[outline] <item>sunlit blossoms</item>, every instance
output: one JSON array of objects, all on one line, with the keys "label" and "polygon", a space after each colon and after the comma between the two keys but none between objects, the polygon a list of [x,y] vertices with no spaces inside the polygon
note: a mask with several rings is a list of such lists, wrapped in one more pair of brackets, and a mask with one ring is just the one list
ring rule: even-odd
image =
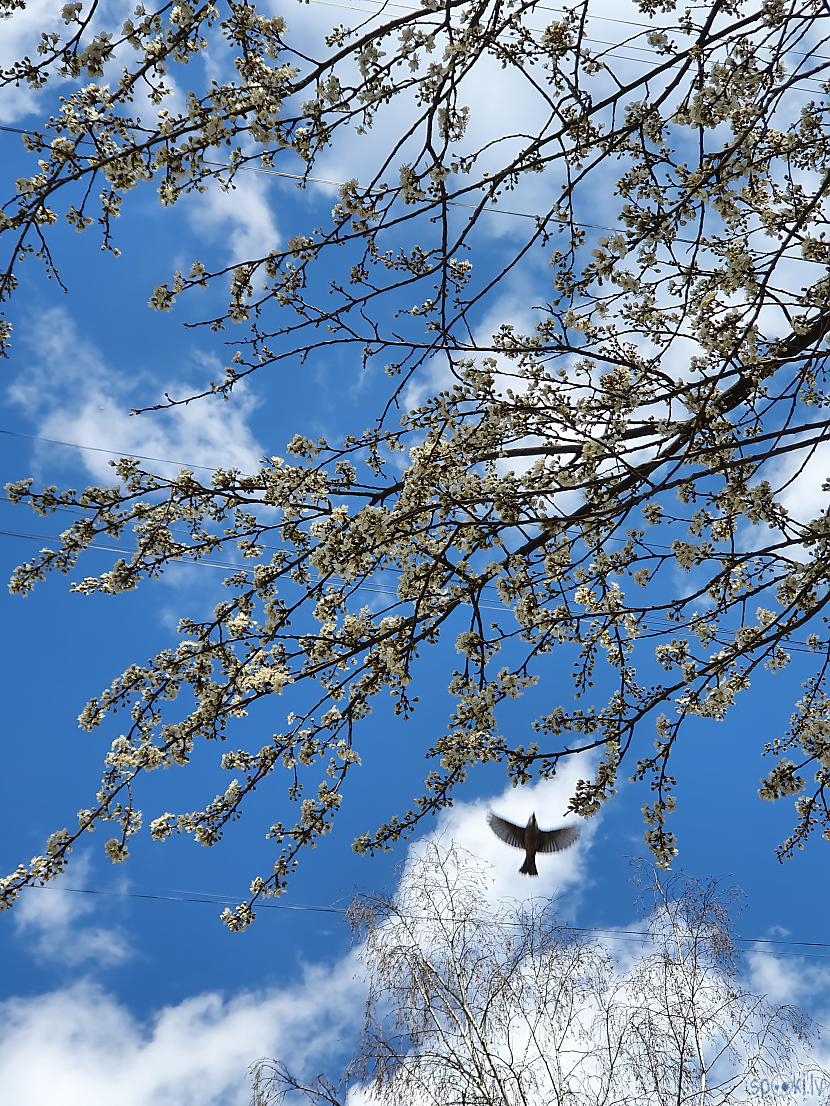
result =
[{"label": "sunlit blossoms", "polygon": [[[451,0],[380,11],[295,48],[290,14],[276,19],[248,3],[176,3],[107,27],[91,7],[71,3],[36,52],[0,73],[0,83],[36,89],[44,123],[24,136],[32,171],[7,185],[0,221],[5,252],[0,298],[12,311],[32,258],[60,280],[53,225],[64,220],[115,253],[121,196],[151,186],[165,205],[181,203],[212,182],[228,189],[248,169],[283,171],[312,190],[320,160],[357,144],[361,169],[279,246],[215,271],[199,258],[159,280],[149,306],[171,312],[197,288],[225,289],[224,309],[204,323],[234,340],[224,370],[195,396],[165,396],[160,407],[230,394],[240,381],[344,355],[385,389],[366,426],[345,427],[336,441],[311,436],[307,425],[257,471],[164,477],[127,458],[114,467],[112,487],[39,491],[25,478],[7,486],[12,501],[73,519],[57,544],[16,569],[10,588],[23,596],[55,570],[80,594],[116,594],[145,586],[174,563],[225,557],[227,594],[209,618],[182,617],[178,639],[116,677],[81,712],[80,727],[105,733],[104,773],[93,802],[34,859],[0,881],[5,904],[26,884],[55,877],[79,836],[104,822],[115,828],[105,850],[118,863],[141,826],[141,780],[146,771],[187,767],[197,746],[210,742],[232,781],[195,811],[148,812],[149,834],[159,842],[178,832],[211,847],[263,786],[275,790],[276,821],[263,829],[278,855],[227,924],[243,929],[260,897],[281,893],[302,851],[330,831],[363,756],[362,725],[379,703],[392,701],[398,740],[420,741],[432,761],[408,808],[357,837],[358,851],[385,850],[445,805],[478,764],[498,762],[517,785],[555,772],[564,757],[599,750],[570,803],[575,814],[596,815],[624,777],[644,784],[646,841],[664,867],[679,849],[668,822],[676,803],[672,756],[689,720],[719,725],[755,683],[798,668],[800,689],[788,733],[761,734],[758,749],[773,757],[762,797],[796,796],[795,823],[779,854],[787,857],[816,830],[830,835],[827,713],[828,479],[802,480],[830,438],[825,360],[830,318],[828,28],[822,2],[720,2],[692,8],[640,0],[636,19],[597,34],[590,6],[559,10],[532,0]],[[451,701],[444,731],[426,737],[417,724],[419,700],[435,692],[436,663]],[[78,558],[101,539],[124,540],[125,554],[96,575],[84,575]],[[514,132],[496,131],[482,88],[519,100]],[[534,707],[532,733],[505,732],[504,705],[523,697]],[[195,59],[209,49],[217,81],[203,84]],[[256,707],[267,700],[283,720],[262,731]]]}]

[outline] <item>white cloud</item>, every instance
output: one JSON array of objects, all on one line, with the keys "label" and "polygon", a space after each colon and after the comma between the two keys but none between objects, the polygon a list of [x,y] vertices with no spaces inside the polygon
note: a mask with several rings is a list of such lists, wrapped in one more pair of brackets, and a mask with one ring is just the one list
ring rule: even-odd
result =
[{"label": "white cloud", "polygon": [[[571,993],[568,973],[578,962],[575,950],[528,941],[518,959],[501,926],[515,922],[514,912],[479,910],[482,874],[463,852],[449,849],[427,858],[434,867],[418,872],[400,890],[399,913],[392,913],[371,936],[369,962],[376,965],[375,986],[390,988],[390,1003],[399,1016],[394,1025],[404,1041],[410,1024],[423,1034],[379,1097],[368,1086],[356,1087],[346,1100],[353,1106],[396,1101],[416,1106],[433,1101],[431,1076],[453,1081],[457,1072],[462,1080],[478,1066],[471,1059],[485,1052],[504,1075],[508,1099],[536,1106],[556,1100],[564,1085],[578,1086],[586,1101],[602,1090],[611,1101],[657,1102],[666,1098],[682,1022],[694,1008],[708,1083],[707,1101],[744,1101],[742,1094],[775,1093],[777,1103],[826,1101],[820,1094],[828,1089],[827,1049],[804,1032],[796,1010],[787,1006],[795,996],[791,988],[758,1001],[763,979],[740,979],[722,968],[716,942],[678,939],[678,926],[713,937],[719,928],[716,916],[698,917],[694,890],[688,916],[671,894],[668,913],[657,899],[655,914],[635,921],[632,930],[650,935],[648,940],[631,942],[631,930],[616,931],[630,940],[608,946],[603,931],[597,946],[584,949],[588,969]],[[445,1023],[438,1012],[432,1024],[424,1015],[418,995],[420,956],[446,987],[425,985],[440,1012],[451,1011]],[[662,1089],[649,1092],[640,1078],[652,1065],[663,1072]],[[827,972],[820,970],[809,987],[814,994],[827,994]],[[478,1028],[474,1035],[459,1030],[456,1010],[462,1025],[468,1012]],[[496,982],[489,991],[476,970],[483,962]],[[787,974],[787,967],[768,957],[775,972]],[[407,999],[396,1007],[399,978]],[[690,1060],[695,1048],[688,1039],[683,1048]],[[812,1071],[816,1078],[805,1087],[805,1076]],[[502,1102],[501,1086],[493,1098]]]},{"label": "white cloud", "polygon": [[[61,877],[53,883],[41,888],[32,888],[24,891],[12,915],[17,935],[35,957],[72,967],[88,963],[96,967],[109,967],[122,963],[132,954],[126,933],[119,927],[106,927],[92,924],[91,918],[96,908],[95,900],[63,888],[67,877]],[[87,853],[73,862],[71,879],[72,885],[84,889],[89,875],[90,858]]]},{"label": "white cloud", "polygon": [[[90,980],[32,998],[12,998],[0,1004],[0,1083],[7,1101],[28,1106],[52,1106],[59,1086],[61,1106],[91,1106],[116,1100],[120,1106],[247,1106],[251,1090],[245,1073],[253,1061],[263,1057],[289,1058],[296,1075],[313,1074],[337,1064],[333,1057],[361,1029],[365,983],[358,952],[351,952],[333,964],[309,967],[298,985],[230,996],[208,991],[159,1010],[143,1023],[124,1004]],[[409,872],[428,840],[446,836],[492,865],[491,900],[538,895],[548,900],[555,891],[578,889],[586,880],[586,857],[590,831],[567,853],[538,857],[539,879],[518,875],[521,854],[497,840],[485,822],[490,805],[507,817],[525,821],[533,808],[543,826],[560,824],[578,774],[587,770],[584,756],[565,766],[557,778],[519,789],[508,789],[493,800],[459,804],[443,815],[434,831],[410,847],[406,868]],[[18,926],[44,939],[50,915],[63,933],[80,918],[77,906],[69,902],[50,891],[32,891],[15,909],[29,914]],[[350,1106],[363,1102],[361,1087],[349,1093]]]},{"label": "white cloud", "polygon": [[[236,467],[245,472],[255,471],[264,452],[247,424],[256,402],[243,388],[236,390],[228,403],[212,398],[163,411],[132,417],[129,410],[148,398],[148,391],[137,392],[134,378],[118,367],[109,366],[95,346],[81,336],[72,318],[64,308],[52,308],[42,313],[23,335],[33,355],[9,389],[8,398],[31,420],[38,436],[92,447],[78,452],[91,477],[109,484],[113,478],[109,455],[96,449],[170,460],[172,465],[152,464],[155,471],[168,474],[177,472],[182,465],[198,467]],[[172,395],[184,397],[198,389],[197,385],[182,379],[165,382],[165,389]],[[211,367],[216,376],[222,368],[217,364]]]},{"label": "white cloud", "polygon": [[226,191],[212,181],[204,193],[189,197],[187,204],[187,216],[194,228],[212,240],[224,238],[227,244],[227,260],[232,263],[259,258],[279,245],[280,237],[273,215],[266,177],[252,172],[238,173],[233,187]]},{"label": "white cloud", "polygon": [[784,961],[760,950],[753,950],[746,955],[753,987],[768,997],[770,1001],[785,1003],[796,1001],[803,991],[803,986],[800,978],[800,972]]},{"label": "white cloud", "polygon": [[826,511],[828,503],[828,492],[821,487],[830,477],[830,443],[822,442],[815,446],[793,451],[775,464],[769,478],[774,490],[781,489],[776,497],[794,519],[804,522],[814,519]]},{"label": "white cloud", "polygon": [[[14,11],[11,18],[4,18],[0,24],[0,72],[8,68],[25,56],[35,56],[40,33],[53,32],[57,33],[67,30],[59,16],[60,6],[52,0],[32,0],[21,10]],[[24,83],[17,85],[4,82],[2,99],[0,99],[0,123],[15,123],[32,112],[42,97]]]},{"label": "white cloud", "polygon": [[[508,787],[498,796],[466,803],[457,803],[441,815],[435,830],[409,848],[406,871],[422,856],[426,843],[438,839],[450,839],[491,866],[491,882],[488,895],[492,902],[537,897],[547,900],[563,891],[578,892],[588,881],[587,862],[590,843],[599,822],[596,818],[585,822],[573,815],[566,815],[567,804],[575,789],[577,780],[587,775],[595,757],[573,757],[562,766],[555,778],[516,788]],[[582,832],[577,844],[564,852],[537,856],[538,878],[519,874],[523,853],[507,845],[495,836],[487,823],[487,813],[489,809],[518,824],[525,824],[533,811],[540,825],[546,829],[565,824],[579,824]]]},{"label": "white cloud", "polygon": [[[768,1002],[805,1010],[814,1021],[811,1029],[820,1031],[818,1038],[804,1041],[794,1057],[790,1068],[778,1074],[799,1094],[799,1101],[826,1103],[830,1098],[830,1044],[827,1027],[830,1022],[830,966],[818,959],[787,955],[777,956],[767,948],[755,946],[746,953],[747,974],[746,981],[749,990],[766,998]],[[769,1080],[767,1093],[774,1093],[773,1080]],[[779,927],[773,927],[771,932],[775,932]]]},{"label": "white cloud", "polygon": [[746,953],[750,985],[753,990],[765,995],[771,1002],[804,1006],[817,998],[825,1000],[821,1005],[826,1004],[826,996],[830,995],[830,966],[818,961],[808,961],[804,958],[791,956],[779,957],[760,946],[755,946]]},{"label": "white cloud", "polygon": [[[527,135],[543,129],[550,113],[549,104],[539,93],[523,67],[502,65],[502,61],[486,54],[458,81],[459,103],[472,109],[464,139],[457,147],[458,153],[479,149],[478,171],[493,172],[528,144]],[[424,108],[408,90],[394,97],[389,103],[377,104],[372,125],[363,131],[356,126],[339,129],[332,144],[320,152],[315,162],[311,187],[315,193],[330,197],[336,190],[337,183],[356,178],[365,185],[378,174],[396,182],[398,168],[417,157],[424,136],[422,123],[415,135],[408,134]],[[335,25],[368,27],[375,13],[378,27],[390,17],[385,6],[372,0],[367,5],[332,13],[325,4],[309,4],[287,9],[284,4],[271,4],[288,22],[287,39],[302,53],[313,58],[325,51],[324,39]],[[547,210],[554,191],[550,173],[524,174],[500,200],[504,208],[531,211]],[[494,238],[527,232],[528,220],[491,213],[478,221],[484,235]],[[337,70],[344,88],[362,81],[353,57],[346,57]],[[439,31],[434,52],[421,58],[423,67],[441,57],[444,41]],[[428,239],[438,232],[424,221],[419,231]],[[397,154],[390,166],[382,167],[393,147]],[[463,176],[456,183],[462,187],[470,182]]]},{"label": "white cloud", "polygon": [[[492,301],[475,329],[474,342],[477,347],[488,347],[494,345],[494,336],[504,326],[511,326],[518,334],[533,335],[536,323],[544,316],[530,306],[533,293],[525,279],[514,278],[511,289]],[[437,354],[419,372],[408,385],[404,394],[404,404],[409,409],[418,407],[431,397],[452,386],[457,382],[446,357]],[[489,352],[485,355],[497,363],[496,381],[498,390],[504,391],[509,388],[518,393],[526,387],[525,382],[517,374],[516,362],[503,354]]]},{"label": "white cloud", "polygon": [[[27,0],[26,6],[12,11],[3,18],[0,36],[0,71],[8,68],[25,57],[36,58],[41,33],[54,33],[67,40],[77,29],[77,25],[68,26],[61,17],[62,3],[51,0]],[[0,109],[0,123],[18,122],[36,112],[43,116],[54,110],[54,93],[72,84],[68,79],[57,74],[54,65],[49,82],[44,89],[33,89],[23,82],[16,86],[10,82],[4,83]],[[133,0],[105,0],[96,5],[95,17],[83,40],[87,43],[94,33],[109,31],[112,36],[135,5]],[[148,87],[141,81],[135,86],[132,108],[145,122],[157,119],[159,107],[150,100]],[[169,112],[182,111],[187,104],[169,71],[165,75],[165,83],[171,91],[162,104]],[[118,83],[124,58],[120,55],[106,66],[104,79],[113,84]],[[84,15],[88,14],[89,5],[85,4]]]},{"label": "white cloud", "polygon": [[[349,1053],[361,1026],[367,982],[360,949],[329,965],[308,966],[298,983],[228,996],[210,990],[161,1008],[142,1021],[123,1003],[94,982],[84,981],[40,996],[12,998],[0,1004],[0,1082],[9,1101],[30,1106],[52,1106],[59,1086],[61,1106],[80,1106],[115,1101],[121,1106],[247,1106],[250,1100],[249,1067],[257,1058],[283,1058],[298,1078],[314,1077],[321,1070],[333,1075]],[[557,779],[503,793],[491,802],[464,803],[445,813],[434,831],[409,848],[404,880],[431,839],[446,837],[492,864],[489,895],[496,904],[531,891],[547,901],[555,889],[577,891],[586,884],[586,836],[572,851],[540,859],[538,882],[516,874],[518,854],[504,847],[486,827],[485,812],[489,805],[518,822],[534,807],[544,824],[556,824],[563,815],[567,797],[586,758],[576,759]],[[750,952],[747,984],[775,1004],[826,995],[829,973],[822,967],[779,959],[762,949]],[[617,1007],[631,1001],[633,1010],[643,1012],[638,972],[656,948],[648,943],[609,948],[613,955],[612,990]],[[801,1047],[792,1056],[786,1071],[769,1070],[769,1086],[774,1078],[799,1079],[827,1064],[822,1044],[814,1048]],[[345,1096],[349,1106],[371,1106],[378,1101],[368,1085],[354,1084]],[[523,1044],[521,1021],[512,1027],[508,1048]],[[710,980],[716,995],[719,979]],[[642,919],[633,928],[647,928]],[[542,1101],[530,1093],[528,1102]]]},{"label": "white cloud", "polygon": [[[453,150],[466,155],[478,150],[476,173],[496,174],[537,135],[549,140],[542,152],[553,159],[561,156],[560,146],[551,139],[563,126],[544,91],[549,76],[541,62],[513,64],[486,52],[465,70],[454,87],[459,103],[471,110],[463,138]],[[598,104],[630,82],[649,77],[651,96],[659,95],[668,79],[654,74],[655,63],[664,60],[645,40],[649,31],[678,22],[659,13],[646,18],[635,0],[593,0],[586,7],[587,46],[595,53],[608,53],[607,63],[614,73],[581,74],[582,89]],[[341,131],[315,162],[314,176],[331,181],[358,179],[365,184],[379,171],[390,150],[407,135],[423,108],[407,91],[377,106],[371,128],[360,134],[355,126]],[[562,161],[556,160],[540,173],[522,173],[501,195],[494,206],[502,208],[501,213],[489,212],[478,220],[479,229],[486,238],[526,237],[530,223],[510,212],[534,215],[549,211],[566,179]],[[334,14],[323,4],[308,4],[292,9],[272,0],[274,9],[288,20],[288,39],[305,54],[314,57],[324,51],[323,41],[334,25],[367,27],[376,14],[378,27],[390,18],[386,4],[370,0],[350,13],[346,4]],[[616,221],[619,205],[614,196],[619,167],[613,158],[597,158],[586,194],[578,193],[578,217],[599,230]],[[524,28],[538,39],[550,23],[558,21],[565,9],[543,8],[525,13]],[[396,168],[417,156],[423,136],[422,132],[407,139],[398,150],[389,175],[394,179]],[[345,88],[360,78],[352,58],[345,59],[338,73]],[[445,43],[441,31],[435,35],[436,49],[422,58],[423,67],[439,58]],[[671,36],[677,44],[688,45],[689,37],[675,30]],[[469,186],[472,177],[449,178],[457,187]],[[610,124],[611,112],[607,108],[601,121]],[[331,184],[314,186],[330,194]],[[429,239],[430,229],[425,223],[421,232]]]},{"label": "white cloud", "polygon": [[33,998],[12,998],[0,1004],[0,1080],[4,1102],[24,1106],[91,1106],[113,1101],[122,1106],[248,1106],[251,1088],[246,1073],[252,1061],[265,1056],[290,1056],[300,1072],[314,1073],[327,1064],[359,1026],[365,989],[355,978],[356,959],[349,955],[331,967],[321,965],[308,969],[297,985],[258,992],[243,992],[231,997],[208,991],[161,1009],[146,1023],[134,1017],[127,1006],[92,982],[83,982]]},{"label": "white cloud", "polygon": [[[805,524],[827,513],[830,494],[822,485],[830,479],[830,443],[819,442],[798,448],[769,461],[761,468],[759,476],[769,481],[776,501],[782,505],[795,523]],[[742,548],[761,550],[780,539],[781,530],[771,530],[767,523],[745,524],[738,535]],[[814,548],[800,544],[790,544],[786,554],[796,560],[806,562],[814,555]],[[815,432],[807,432],[802,438],[815,438]],[[791,528],[787,527],[786,534],[791,537]]]}]

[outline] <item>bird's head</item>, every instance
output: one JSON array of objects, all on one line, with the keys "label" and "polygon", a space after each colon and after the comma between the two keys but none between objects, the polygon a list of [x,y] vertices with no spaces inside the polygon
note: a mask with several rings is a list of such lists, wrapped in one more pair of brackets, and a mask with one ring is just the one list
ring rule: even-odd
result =
[{"label": "bird's head", "polygon": [[535,814],[533,811],[528,822],[528,826],[536,826],[537,824]]}]

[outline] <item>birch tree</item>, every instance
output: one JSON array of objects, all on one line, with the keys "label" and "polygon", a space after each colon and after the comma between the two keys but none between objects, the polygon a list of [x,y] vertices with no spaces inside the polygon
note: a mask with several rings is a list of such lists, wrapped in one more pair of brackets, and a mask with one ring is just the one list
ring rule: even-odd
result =
[{"label": "birch tree", "polygon": [[558,925],[549,910],[488,899],[486,867],[464,851],[432,843],[408,870],[395,900],[357,903],[363,966],[369,982],[365,1037],[341,1080],[300,1078],[282,1061],[262,1061],[254,1067],[254,1106],[286,1102],[330,1106],[635,1106],[742,1104],[770,1096],[781,1104],[830,1098],[830,1079],[809,1054],[812,1031],[795,1008],[778,1005],[749,990],[740,980],[727,909],[715,889],[676,877],[654,882],[648,919],[634,936],[610,933],[593,939]]}]

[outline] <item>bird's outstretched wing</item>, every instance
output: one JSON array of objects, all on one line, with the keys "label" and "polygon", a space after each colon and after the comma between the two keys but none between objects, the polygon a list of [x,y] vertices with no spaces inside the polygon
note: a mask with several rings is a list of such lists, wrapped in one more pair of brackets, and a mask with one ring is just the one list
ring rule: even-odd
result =
[{"label": "bird's outstretched wing", "polygon": [[575,826],[567,826],[553,830],[541,830],[539,836],[538,851],[544,853],[558,852],[568,848],[575,843],[579,836],[579,828]]},{"label": "bird's outstretched wing", "polygon": [[489,812],[487,817],[488,823],[495,834],[504,842],[516,848],[525,849],[525,828],[516,825],[499,816],[493,812]]}]

